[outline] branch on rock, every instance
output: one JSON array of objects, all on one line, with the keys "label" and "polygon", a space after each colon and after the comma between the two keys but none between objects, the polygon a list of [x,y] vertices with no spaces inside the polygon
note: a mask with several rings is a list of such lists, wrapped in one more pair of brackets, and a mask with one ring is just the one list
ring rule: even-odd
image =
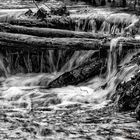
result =
[{"label": "branch on rock", "polygon": [[82,65],[68,72],[66,72],[51,82],[47,85],[46,86],[45,88],[58,88],[70,85],[76,85],[82,82],[89,80],[89,79],[94,77],[95,76],[99,75],[100,73],[106,69],[106,66],[104,62],[105,62],[104,59],[93,59],[93,60],[86,63],[87,64],[82,64]]}]

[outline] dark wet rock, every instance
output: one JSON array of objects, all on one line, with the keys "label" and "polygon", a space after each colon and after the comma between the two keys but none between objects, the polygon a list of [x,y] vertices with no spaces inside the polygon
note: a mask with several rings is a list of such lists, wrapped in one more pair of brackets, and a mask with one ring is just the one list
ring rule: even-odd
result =
[{"label": "dark wet rock", "polygon": [[47,128],[42,128],[41,133],[40,131],[41,136],[47,136],[53,134],[52,130],[51,130]]},{"label": "dark wet rock", "polygon": [[33,15],[33,12],[30,8],[26,13],[25,11],[25,16],[29,16],[29,17]]},{"label": "dark wet rock", "polygon": [[[111,98],[117,102],[117,106],[119,111],[135,111],[136,113],[136,117],[139,121],[140,119],[140,71],[137,71],[133,77],[129,81],[125,82],[119,84],[116,89],[116,94]],[[139,67],[140,61],[140,55],[138,52],[138,54],[134,56],[128,64],[128,65],[133,64],[137,64]]]},{"label": "dark wet rock", "polygon": [[[137,107],[139,105],[140,99],[140,71],[137,71],[133,77],[129,81],[125,82],[119,84],[116,89],[116,94],[111,98],[114,100],[116,100],[118,108],[121,111],[130,111],[130,110],[134,111]],[[140,53],[139,53],[135,55],[127,65],[136,64],[139,66],[140,62]]]},{"label": "dark wet rock", "polygon": [[66,131],[61,127],[60,127],[55,130],[55,131],[59,133],[64,132]]},{"label": "dark wet rock", "polygon": [[70,104],[65,106],[65,108],[69,109],[72,108],[78,108],[82,105],[77,103],[75,104]]},{"label": "dark wet rock", "polygon": [[93,117],[95,118],[91,117],[93,118],[86,118],[86,120],[82,123],[91,123],[89,124],[94,123],[98,123],[102,122],[98,119],[100,118]]},{"label": "dark wet rock", "polygon": [[137,120],[140,120],[140,101],[139,104],[136,109],[135,112],[136,112],[136,116]]},{"label": "dark wet rock", "polygon": [[52,111],[52,108],[47,107],[43,107],[41,108],[37,108],[37,110],[42,111]]},{"label": "dark wet rock", "polygon": [[138,106],[140,99],[140,72],[139,72],[132,78],[131,79],[131,80],[127,82],[121,83],[117,86],[116,95],[115,95],[116,97],[114,98],[118,97],[117,103],[119,108],[119,110],[124,111],[132,110],[136,109],[137,105]]},{"label": "dark wet rock", "polygon": [[40,8],[35,15],[37,18],[38,19],[42,19],[42,20],[46,18],[47,14],[47,12],[44,8]]},{"label": "dark wet rock", "polygon": [[70,13],[69,12],[67,9],[66,5],[62,2],[61,3],[59,2],[60,3],[57,7],[53,8],[55,7],[51,7],[51,13],[52,15],[56,15],[63,16],[64,15],[69,16]]},{"label": "dark wet rock", "polygon": [[138,65],[140,65],[140,53],[136,53],[138,54],[134,55],[129,63],[135,64],[136,63]]},{"label": "dark wet rock", "polygon": [[30,127],[29,130],[31,133],[36,134],[37,134],[37,133],[34,127]]}]

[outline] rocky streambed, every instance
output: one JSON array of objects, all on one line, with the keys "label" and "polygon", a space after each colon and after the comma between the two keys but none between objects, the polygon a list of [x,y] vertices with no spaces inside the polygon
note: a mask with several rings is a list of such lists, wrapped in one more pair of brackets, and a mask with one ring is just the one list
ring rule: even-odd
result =
[{"label": "rocky streambed", "polygon": [[115,140],[124,139],[122,140],[140,139],[139,128],[140,130],[139,122],[136,121],[134,112],[121,112],[123,113],[116,112],[116,110],[111,104],[107,107],[103,107],[102,109],[93,110],[92,107],[87,105],[83,106],[76,104],[75,105],[67,106],[64,108],[56,110],[53,110],[49,108],[39,108],[25,113],[18,111],[10,109],[1,109],[0,126],[1,124],[0,131],[0,137],[5,140],[16,139],[26,140],[30,139],[31,140],[38,139],[60,140],[65,139],[74,140],[72,139],[79,140],[98,140],[96,139],[105,140]]}]

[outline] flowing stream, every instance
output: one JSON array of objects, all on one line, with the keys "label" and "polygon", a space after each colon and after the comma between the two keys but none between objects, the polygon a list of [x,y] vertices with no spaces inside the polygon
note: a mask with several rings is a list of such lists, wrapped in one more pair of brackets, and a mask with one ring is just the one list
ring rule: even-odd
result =
[{"label": "flowing stream", "polygon": [[[129,80],[133,75],[139,68],[137,64],[130,65],[126,65],[129,61],[139,50],[133,51],[121,60],[120,64],[117,64],[117,58],[118,54],[121,55],[121,49],[116,48],[118,41],[122,38],[115,38],[111,42],[110,50],[108,56],[108,64],[107,75],[103,78],[99,76],[94,78],[90,81],[88,83],[84,83],[79,86],[70,86],[59,88],[52,89],[48,90],[44,89],[40,89],[39,83],[42,78],[47,78],[49,81],[55,78],[63,72],[71,69],[80,63],[80,61],[83,61],[94,52],[89,51],[85,53],[83,52],[74,52],[68,62],[61,68],[60,72],[56,72],[57,64],[55,66],[52,60],[53,54],[50,50],[49,60],[52,66],[51,70],[54,72],[50,73],[44,73],[36,74],[32,73],[24,74],[23,73],[9,76],[10,75],[6,74],[8,78],[1,78],[0,98],[1,116],[1,137],[4,139],[13,139],[17,138],[20,139],[24,138],[29,137],[29,139],[41,139],[46,137],[52,139],[58,138],[75,139],[87,139],[86,136],[97,139],[104,139],[103,135],[105,135],[101,133],[107,133],[106,138],[110,136],[114,139],[124,139],[127,130],[131,130],[135,129],[136,133],[138,130],[139,132],[138,125],[135,121],[135,119],[130,117],[129,113],[125,114],[114,114],[112,110],[114,108],[108,109],[111,111],[109,117],[103,114],[100,116],[97,115],[99,120],[94,116],[99,111],[94,111],[104,108],[108,104],[112,105],[110,98],[115,92],[116,87],[120,82]],[[1,59],[1,69],[7,73],[7,71]],[[121,64],[121,68],[118,72],[117,66]],[[106,121],[108,120],[110,122],[102,122],[102,116]],[[102,86],[107,82],[107,86],[103,89]],[[125,117],[131,124],[125,122]],[[112,135],[108,134],[112,131]],[[78,132],[81,130],[82,132]],[[70,112],[67,114],[65,113]]]},{"label": "flowing stream", "polygon": [[[36,59],[36,63],[38,63],[39,73],[33,73],[33,65],[28,56],[24,59],[27,70],[25,74],[24,68],[20,68],[18,54],[8,55],[12,52],[7,52],[7,61],[12,63],[6,66],[5,66],[3,54],[0,58],[0,69],[2,73],[0,80],[0,115],[0,136],[2,140],[11,139],[28,139],[32,140],[37,139],[71,139],[79,140],[84,139],[101,139],[126,140],[133,137],[138,138],[139,130],[139,125],[136,121],[131,112],[116,113],[111,98],[115,94],[116,86],[121,82],[127,81],[139,70],[139,66],[136,64],[128,64],[131,58],[139,52],[139,50],[130,50],[125,56],[122,56],[122,47],[120,43],[118,46],[119,40],[129,40],[129,38],[119,37],[111,40],[110,49],[108,52],[107,65],[107,71],[105,76],[100,75],[95,77],[89,81],[75,86],[70,85],[66,87],[47,89],[42,89],[39,84],[42,79],[48,80],[49,82],[68,70],[69,71],[78,66],[90,56],[95,53],[91,51],[73,51],[69,57],[66,51],[49,51],[37,58]],[[87,24],[95,26],[93,20]],[[105,30],[106,23],[100,30]],[[80,24],[78,24],[77,31],[80,30]],[[121,61],[118,62],[118,57],[122,57]],[[47,60],[47,69],[44,61]],[[85,30],[85,24],[81,30]],[[90,31],[96,27],[91,28],[89,27]],[[65,57],[67,61],[63,62]],[[17,71],[12,71],[17,68]],[[43,73],[47,70],[47,73]],[[105,84],[105,88],[102,88]]]}]

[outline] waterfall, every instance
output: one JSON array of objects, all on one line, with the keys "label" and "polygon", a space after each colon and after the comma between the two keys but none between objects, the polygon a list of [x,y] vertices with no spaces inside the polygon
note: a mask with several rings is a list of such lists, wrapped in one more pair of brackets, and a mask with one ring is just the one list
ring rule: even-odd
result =
[{"label": "waterfall", "polygon": [[[36,60],[35,62],[40,64],[39,67],[40,72],[43,72],[45,65],[44,63],[47,59],[48,63],[48,74],[42,73],[36,74],[32,72],[33,68],[32,60],[29,59],[32,57],[27,55],[24,62],[26,63],[25,68],[27,64],[28,71],[32,73],[25,74],[21,71],[14,75],[8,76],[5,80],[1,82],[1,95],[3,99],[4,105],[5,107],[8,104],[13,107],[25,111],[25,109],[30,110],[32,104],[37,107],[42,106],[49,106],[55,108],[60,106],[64,106],[68,104],[76,104],[74,103],[83,104],[87,103],[89,104],[96,105],[100,104],[104,105],[108,103],[115,92],[116,86],[121,82],[127,80],[132,77],[135,71],[139,69],[138,65],[134,64],[130,65],[126,65],[133,56],[134,55],[139,52],[139,50],[135,50],[128,52],[125,56],[121,56],[123,48],[119,42],[121,41],[128,40],[128,38],[121,37],[112,39],[109,52],[108,53],[107,65],[108,65],[106,76],[102,78],[102,75],[95,77],[91,80],[78,86],[70,86],[59,88],[47,90],[40,90],[39,82],[48,79],[48,82],[54,79],[63,72],[68,71],[83,63],[87,59],[95,53],[91,51],[72,51],[71,53],[66,51],[52,51],[52,50],[38,56],[38,63]],[[8,54],[9,58],[11,65],[15,65],[16,62],[16,68],[19,68],[20,62],[17,57],[11,56]],[[1,68],[5,73],[6,76],[8,72],[3,61],[3,58],[1,56]],[[22,106],[23,103],[26,104],[26,108]],[[121,57],[121,59],[118,63],[118,57]],[[121,66],[121,69],[118,69],[118,66]],[[64,58],[67,59],[64,62]],[[44,55],[46,58],[45,60]],[[43,64],[39,63],[42,62]],[[58,66],[61,65],[61,67]]]},{"label": "waterfall", "polygon": [[[24,50],[17,51],[11,50],[3,50],[0,59],[0,68],[1,74],[4,78],[1,83],[2,87],[1,86],[2,95],[6,100],[10,100],[12,102],[17,102],[22,103],[23,99],[25,103],[27,99],[27,104],[30,104],[29,101],[35,102],[36,106],[38,106],[36,102],[40,102],[40,104],[45,104],[50,105],[54,103],[49,102],[49,99],[46,101],[46,98],[42,98],[45,96],[55,95],[50,100],[56,100],[57,104],[62,104],[66,102],[71,103],[77,102],[80,103],[99,104],[103,102],[108,102],[115,91],[116,86],[122,81],[128,79],[125,77],[130,77],[133,75],[134,71],[138,69],[138,65],[126,65],[133,55],[135,55],[138,51],[134,49],[134,50],[124,54],[121,52],[125,52],[122,47],[120,41],[125,41],[130,40],[123,37],[117,37],[111,40],[110,49],[108,52],[107,65],[107,70],[104,75],[100,74],[101,75],[95,77],[91,80],[84,83],[78,86],[71,86],[54,89],[46,90],[40,90],[40,85],[46,84],[60,75],[65,72],[70,71],[75,68],[79,66],[84,62],[94,55],[95,51],[84,51],[62,50],[57,50],[35,51],[31,52]],[[75,30],[78,31],[96,32],[100,33],[118,35],[123,33],[126,27],[136,24],[140,20],[137,16],[129,14],[123,13],[115,13],[110,11],[106,11],[96,9],[89,14],[78,15],[72,15],[70,16],[75,24]],[[0,20],[2,22],[8,21],[15,17],[14,12],[9,16],[1,15]],[[17,18],[21,15],[22,18],[24,16],[19,13],[15,15]],[[49,104],[46,103],[48,100]],[[120,69],[117,67],[121,67]],[[31,95],[35,95],[32,97]]]},{"label": "waterfall", "polygon": [[[69,137],[71,139],[91,139],[88,136],[92,135],[93,139],[110,139],[110,135],[114,139],[123,139],[127,129],[131,131],[133,128],[139,132],[139,126],[136,128],[135,120],[127,112],[125,115],[121,113],[116,113],[114,110],[115,103],[112,97],[118,98],[116,91],[118,84],[128,82],[139,70],[139,65],[136,63],[131,63],[132,58],[137,54],[140,53],[140,49],[136,48],[131,49],[123,46],[124,42],[136,43],[134,40],[140,41],[140,37],[138,34],[135,38],[129,37],[117,37],[125,31],[126,27],[130,29],[132,24],[134,25],[137,21],[134,16],[132,21],[127,20],[128,17],[125,15],[121,17],[114,15],[110,12],[102,14],[98,11],[93,14],[87,15],[87,17],[78,17],[75,26],[75,31],[85,31],[95,33],[101,33],[110,35],[109,39],[110,43],[110,48],[107,50],[81,50],[83,51],[75,50],[36,50],[30,51],[21,49],[1,48],[0,52],[0,106],[1,110],[0,115],[2,128],[5,128],[0,132],[8,134],[8,136],[3,135],[3,139],[9,137],[14,139],[13,135],[21,138],[30,136],[29,139],[38,139],[65,138]],[[77,85],[70,85],[63,87],[64,80],[61,87],[48,89],[44,89],[44,85],[48,85],[59,77],[80,67],[87,63],[93,66],[99,60],[103,60],[105,66],[105,70],[103,73],[101,68],[98,75],[97,74],[81,82]],[[72,77],[68,76],[68,80],[72,80]],[[87,65],[83,68],[88,71]],[[77,74],[80,71],[77,71],[73,74]],[[84,75],[81,71],[81,77]],[[102,63],[100,67],[104,67]],[[132,122],[128,125],[128,121]],[[106,133],[109,137],[105,137]],[[91,67],[95,72],[94,67]]]},{"label": "waterfall", "polygon": [[75,30],[78,31],[82,31],[93,32],[99,32],[107,34],[118,35],[122,34],[127,30],[130,28],[136,26],[134,25],[139,26],[136,24],[139,24],[139,18],[135,15],[133,15],[125,13],[111,13],[107,12],[103,13],[102,9],[101,11],[93,11],[93,13],[91,14],[86,15],[81,17],[80,15],[75,17],[73,20],[76,20]]}]

